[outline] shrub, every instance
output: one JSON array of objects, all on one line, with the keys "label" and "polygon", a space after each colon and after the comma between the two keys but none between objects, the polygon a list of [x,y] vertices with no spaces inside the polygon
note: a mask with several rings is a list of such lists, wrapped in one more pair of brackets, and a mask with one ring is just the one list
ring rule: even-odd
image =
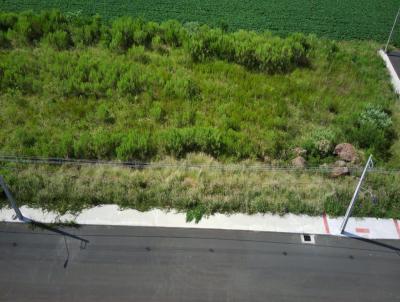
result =
[{"label": "shrub", "polygon": [[123,138],[121,144],[116,150],[118,158],[122,160],[135,160],[139,159],[142,160],[147,159],[153,155],[155,150],[152,139],[149,132],[141,132],[133,130],[129,132],[129,134]]},{"label": "shrub", "polygon": [[174,47],[179,47],[183,45],[183,43],[186,39],[186,32],[184,28],[178,21],[174,20],[169,20],[160,24],[160,37],[163,43]]},{"label": "shrub", "polygon": [[395,133],[392,124],[391,117],[380,107],[369,105],[367,105],[365,109],[359,114],[353,126],[350,130],[348,135],[351,141],[355,142],[360,147],[369,149],[370,152],[377,156],[386,157],[389,155],[392,142],[395,137]]},{"label": "shrub", "polygon": [[96,112],[96,117],[100,122],[108,124],[113,124],[115,123],[115,119],[113,115],[108,108],[109,107],[105,104],[102,104],[98,106]]},{"label": "shrub", "polygon": [[303,142],[302,147],[307,150],[308,157],[318,158],[327,156],[332,153],[334,147],[336,143],[336,138],[337,136],[334,131],[328,128],[317,128],[311,132],[305,137]]},{"label": "shrub", "polygon": [[133,19],[129,17],[124,17],[118,19],[113,22],[111,29],[111,40],[110,47],[115,50],[124,51],[128,50],[131,46],[136,45],[142,45],[146,47],[150,47],[153,38],[158,30],[158,24],[153,22],[147,23],[140,19]]},{"label": "shrub", "polygon": [[1,91],[6,91],[10,89],[18,90],[25,94],[29,94],[32,93],[40,91],[38,85],[39,82],[36,76],[38,73],[39,68],[38,63],[34,58],[30,58],[22,53],[13,53],[8,56],[4,60],[0,61],[0,87]]},{"label": "shrub", "polygon": [[0,31],[0,49],[10,48],[11,46],[11,41],[8,36],[6,32]]},{"label": "shrub", "polygon": [[73,149],[74,149],[74,158],[90,159],[95,158],[95,154],[93,146],[92,136],[90,133],[86,132],[82,132],[78,138],[74,141]]},{"label": "shrub", "polygon": [[172,97],[186,99],[191,100],[195,98],[200,94],[200,90],[199,86],[195,83],[193,79],[185,74],[181,73],[177,73],[172,76],[170,80],[167,81],[164,87],[164,91],[167,96]]},{"label": "shrub", "polygon": [[18,19],[13,28],[13,40],[19,45],[34,45],[39,42],[43,35],[42,22],[39,16],[34,14],[31,12],[26,12],[19,15]]},{"label": "shrub", "polygon": [[47,34],[44,39],[45,43],[46,43],[52,47],[57,50],[63,50],[68,48],[73,45],[70,37],[68,33],[64,31],[57,30],[57,31]]},{"label": "shrub", "polygon": [[278,37],[274,37],[270,34],[259,35],[254,32],[240,31],[230,34],[225,34],[221,29],[211,29],[206,26],[202,26],[199,30],[192,34],[187,47],[193,61],[200,62],[212,58],[217,58],[242,65],[249,69],[271,73],[290,71],[296,67],[301,67],[309,65],[309,53],[311,45],[306,36],[299,34],[292,35],[284,39]]},{"label": "shrub", "polygon": [[237,159],[241,159],[248,158],[253,156],[257,156],[260,154],[260,150],[257,149],[251,141],[248,136],[243,133],[239,132],[229,129],[223,136],[223,141],[224,153]]},{"label": "shrub", "polygon": [[218,157],[224,149],[223,143],[224,144],[222,135],[216,128],[200,127],[190,127],[186,128],[165,130],[161,135],[160,140],[167,154],[176,156],[177,157],[182,157],[188,153],[195,152],[203,152],[212,156]]},{"label": "shrub", "polygon": [[163,123],[165,120],[166,116],[166,112],[159,102],[157,102],[153,104],[153,105],[150,109],[149,114],[154,120],[160,123]]},{"label": "shrub", "polygon": [[125,95],[136,95],[143,91],[145,89],[146,85],[146,81],[145,77],[139,70],[136,66],[131,65],[129,69],[123,74],[117,84],[118,91],[122,94]]},{"label": "shrub", "polygon": [[117,153],[117,149],[121,143],[121,134],[115,134],[103,129],[100,129],[94,133],[92,137],[92,142],[93,154],[95,158],[106,159],[112,159],[116,157]]},{"label": "shrub", "polygon": [[18,20],[18,15],[14,13],[0,12],[0,31],[6,32],[14,27]]},{"label": "shrub", "polygon": [[77,24],[79,26],[73,26],[71,30],[72,32],[72,38],[74,45],[78,45],[87,46],[96,45],[100,41],[102,37],[104,37],[106,31],[106,27],[102,24],[102,20],[100,16],[97,15],[92,18],[79,18]]}]

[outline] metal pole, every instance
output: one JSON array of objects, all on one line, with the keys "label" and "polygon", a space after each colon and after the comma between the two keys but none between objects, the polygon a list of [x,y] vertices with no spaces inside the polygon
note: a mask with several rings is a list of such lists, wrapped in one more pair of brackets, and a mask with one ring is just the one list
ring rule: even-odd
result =
[{"label": "metal pole", "polygon": [[391,39],[395,26],[397,22],[397,20],[399,16],[400,12],[400,7],[398,11],[393,25],[388,39],[385,47],[385,54],[387,51],[387,49]]},{"label": "metal pole", "polygon": [[355,203],[358,196],[359,191],[361,187],[361,185],[364,179],[368,169],[372,167],[373,166],[372,155],[370,155],[368,160],[363,171],[353,196],[349,206],[347,209],[346,213],[340,228],[340,234],[342,234],[343,233],[346,226],[349,218],[353,209]]},{"label": "metal pole", "polygon": [[6,196],[9,201],[10,206],[12,207],[15,212],[17,216],[20,221],[24,221],[24,218],[15,201],[4,180],[2,176],[0,174],[0,185],[3,189]]}]

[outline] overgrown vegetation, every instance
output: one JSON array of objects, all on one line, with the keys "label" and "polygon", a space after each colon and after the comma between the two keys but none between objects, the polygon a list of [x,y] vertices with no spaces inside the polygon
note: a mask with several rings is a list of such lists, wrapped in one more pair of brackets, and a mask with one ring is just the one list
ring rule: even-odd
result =
[{"label": "overgrown vegetation", "polygon": [[[37,166],[12,166],[15,170],[5,170],[6,178],[20,205],[28,205],[62,213],[68,212],[77,213],[85,208],[106,204],[116,204],[123,208],[132,208],[144,211],[154,208],[169,209],[187,212],[187,219],[198,221],[202,216],[217,213],[264,213],[269,212],[281,214],[289,213],[320,215],[325,211],[332,216],[343,215],[350,200],[359,175],[338,179],[331,179],[328,174],[304,172],[289,173],[284,171],[255,171],[248,168],[253,162],[243,162],[226,170],[213,168],[216,163],[211,157],[190,154],[185,160],[178,161],[171,159],[160,162],[171,167],[134,170],[129,168],[100,166],[84,167],[65,166],[61,167]],[[369,174],[354,211],[356,216],[393,217],[400,218],[400,192],[398,188],[399,174]],[[186,168],[193,163],[201,164],[201,168]]]},{"label": "overgrown vegetation", "polygon": [[[157,23],[123,17],[108,24],[99,17],[84,17],[52,11],[40,13],[0,13],[0,153],[69,158],[157,161],[169,157],[181,159],[192,153],[201,152],[224,163],[246,160],[277,164],[288,164],[293,159],[295,146],[305,148],[307,164],[314,166],[335,161],[333,150],[336,144],[344,142],[354,143],[362,158],[372,152],[379,163],[395,169],[400,163],[399,139],[400,113],[384,64],[376,53],[379,45],[372,42],[339,42],[298,34],[283,37],[246,31],[232,32],[191,23],[183,25],[176,21]],[[86,207],[107,203],[144,210],[155,207],[187,211],[189,219],[198,220],[203,214],[240,212],[251,213],[259,212],[320,214],[325,210],[330,214],[341,215],[353,189],[351,177],[333,181],[319,175],[274,173],[224,172],[180,169],[145,170],[78,168],[31,167],[20,170],[4,170],[14,192],[20,202],[62,212],[79,210]],[[371,179],[371,187],[379,193],[380,204],[371,204],[365,196],[357,214],[390,217],[399,217],[398,175],[376,176]]]},{"label": "overgrown vegetation", "polygon": [[2,39],[0,58],[0,123],[0,150],[5,153],[59,157],[135,160],[153,160],[168,155],[183,157],[190,152],[204,152],[226,162],[248,158],[286,161],[292,158],[292,150],[296,145],[306,149],[310,164],[320,164],[331,160],[334,144],[346,141],[384,161],[393,158],[392,154],[398,152],[391,147],[396,138],[399,123],[392,116],[395,97],[391,89],[383,63],[376,55],[377,44],[360,42],[334,42],[297,34],[282,38],[267,33],[261,34],[244,31],[227,33],[222,30],[191,24],[184,26],[175,21],[168,21],[160,24],[126,17],[116,20],[110,25],[103,22],[100,17],[79,17],[52,11],[39,14],[27,13],[1,13],[0,18],[0,31]]},{"label": "overgrown vegetation", "polygon": [[[216,1],[208,0],[199,1],[195,0],[165,0],[161,1],[143,0],[128,1],[124,0],[103,1],[87,0],[83,1],[77,0],[60,1],[52,0],[37,0],[33,1],[11,0],[1,0],[0,5],[0,10],[7,11],[19,11],[32,9],[37,12],[54,8],[60,9],[65,13],[72,15],[92,15],[97,13],[109,20],[125,15],[133,17],[141,17],[158,22],[175,19],[183,23],[188,22],[198,22],[231,30],[243,29],[260,31],[269,30],[285,35],[294,32],[314,33],[318,35],[335,39],[364,39],[385,42],[390,30],[398,8],[398,2],[394,0],[377,1],[371,0],[340,0],[336,1],[318,0],[311,1],[297,0],[251,0],[247,1],[233,0],[220,0]],[[400,44],[400,35],[395,31],[395,41]]]}]

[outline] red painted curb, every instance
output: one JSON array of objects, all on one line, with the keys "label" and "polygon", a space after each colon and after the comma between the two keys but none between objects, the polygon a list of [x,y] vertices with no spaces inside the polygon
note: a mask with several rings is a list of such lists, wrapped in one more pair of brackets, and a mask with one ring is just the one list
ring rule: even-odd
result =
[{"label": "red painted curb", "polygon": [[400,226],[397,220],[395,219],[393,219],[397,232],[397,233],[400,240]]},{"label": "red painted curb", "polygon": [[323,213],[323,221],[325,229],[325,232],[328,234],[330,234],[330,230],[329,227],[326,213]]},{"label": "red painted curb", "polygon": [[367,228],[357,228],[355,229],[357,233],[370,233],[370,230]]}]

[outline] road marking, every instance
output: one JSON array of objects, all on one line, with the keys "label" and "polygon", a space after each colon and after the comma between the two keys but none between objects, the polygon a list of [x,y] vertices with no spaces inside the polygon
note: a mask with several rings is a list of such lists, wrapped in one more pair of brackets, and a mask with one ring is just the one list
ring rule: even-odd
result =
[{"label": "road marking", "polygon": [[400,240],[400,226],[397,220],[395,219],[393,219],[397,232],[397,233]]},{"label": "road marking", "polygon": [[355,229],[357,233],[370,233],[370,230],[367,228],[357,228]]},{"label": "road marking", "polygon": [[330,234],[330,230],[329,227],[326,213],[323,213],[323,221],[325,229],[325,232],[328,234]]}]

